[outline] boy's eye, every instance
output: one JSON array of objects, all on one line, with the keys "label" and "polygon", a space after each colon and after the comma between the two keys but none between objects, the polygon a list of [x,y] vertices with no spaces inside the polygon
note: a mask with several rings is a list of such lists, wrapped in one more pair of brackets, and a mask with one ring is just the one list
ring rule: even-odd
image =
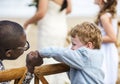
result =
[{"label": "boy's eye", "polygon": [[73,46],[77,45],[73,43],[72,43]]}]

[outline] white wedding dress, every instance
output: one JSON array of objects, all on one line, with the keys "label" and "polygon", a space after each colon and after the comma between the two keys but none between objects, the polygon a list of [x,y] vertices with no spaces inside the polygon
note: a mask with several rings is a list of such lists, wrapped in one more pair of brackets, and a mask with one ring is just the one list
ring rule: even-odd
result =
[{"label": "white wedding dress", "polygon": [[50,46],[61,46],[63,47],[64,45],[67,33],[67,29],[66,16],[66,11],[64,10],[60,12],[59,9],[60,11],[61,6],[52,1],[49,1],[48,5],[48,9],[46,14],[43,19],[42,18],[39,22],[38,20],[38,34],[39,32],[38,37],[39,37],[38,39],[39,49]]},{"label": "white wedding dress", "polygon": [[[60,11],[61,6],[54,2],[49,0],[48,5],[48,9],[46,15],[42,19],[38,21],[38,48],[39,50],[46,47],[51,46],[53,46],[64,47],[65,43],[68,30],[67,31],[68,27],[67,29],[66,14],[66,10]],[[69,80],[66,74],[67,73],[63,73],[55,75],[50,75],[46,77],[49,82],[49,84],[67,84],[65,83],[69,84]],[[46,57],[44,60],[44,64],[47,64],[58,63],[58,62],[51,58],[47,59]]]}]

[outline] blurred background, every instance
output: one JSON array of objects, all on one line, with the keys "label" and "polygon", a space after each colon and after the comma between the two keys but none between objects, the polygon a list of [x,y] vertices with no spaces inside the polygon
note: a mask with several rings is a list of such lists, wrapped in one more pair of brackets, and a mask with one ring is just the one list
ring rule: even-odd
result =
[{"label": "blurred background", "polygon": [[[32,16],[33,16],[36,10],[37,9],[33,6],[28,6],[31,2],[32,4],[32,0],[0,0],[0,20],[8,20],[15,21],[22,25],[23,25],[26,20]],[[80,23],[84,21],[94,21],[95,18],[97,13],[99,10],[98,6],[94,5],[94,0],[71,0],[72,2],[72,10],[71,15],[70,13],[67,17],[68,28],[71,28],[72,27],[78,23]],[[21,57],[14,61],[10,61],[6,60],[4,62],[6,69],[19,67],[25,66],[25,61],[26,55],[29,51],[34,50],[38,49],[37,48],[37,30],[36,25],[30,25],[27,31],[26,30],[27,36],[27,38],[30,43],[31,46],[29,50],[24,53]],[[120,21],[120,0],[118,0],[117,13],[118,20]]]},{"label": "blurred background", "polygon": [[[34,13],[36,9],[35,8],[35,7],[30,6],[32,7],[27,6],[33,1],[31,0],[0,0],[0,12],[1,10],[0,15],[0,19],[2,16],[2,18],[6,17],[17,18],[27,18],[31,17]],[[71,14],[68,16],[85,16],[90,17],[96,15],[97,10],[98,12],[98,8],[95,4],[94,6],[94,0],[71,0],[72,2],[72,9],[73,9]],[[117,8],[118,12],[118,16],[120,16],[120,0],[118,0],[118,6]]]}]

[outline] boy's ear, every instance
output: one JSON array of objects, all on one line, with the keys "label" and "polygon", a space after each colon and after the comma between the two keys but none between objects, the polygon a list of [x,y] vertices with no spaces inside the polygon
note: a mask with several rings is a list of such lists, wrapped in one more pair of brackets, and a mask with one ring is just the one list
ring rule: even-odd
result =
[{"label": "boy's ear", "polygon": [[93,49],[94,47],[93,48],[93,43],[92,42],[88,42],[87,45],[88,48]]},{"label": "boy's ear", "polygon": [[12,50],[7,50],[5,54],[7,57],[10,57],[12,52]]}]

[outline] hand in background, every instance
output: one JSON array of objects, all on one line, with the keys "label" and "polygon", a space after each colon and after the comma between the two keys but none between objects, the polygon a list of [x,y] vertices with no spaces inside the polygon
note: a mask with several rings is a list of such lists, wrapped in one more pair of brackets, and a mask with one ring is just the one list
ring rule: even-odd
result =
[{"label": "hand in background", "polygon": [[27,54],[26,61],[26,65],[28,69],[28,72],[33,73],[34,71],[35,66],[39,66],[43,64],[43,61],[42,56],[41,58],[38,52],[39,51],[31,51],[31,52]]},{"label": "hand in background", "polygon": [[23,26],[25,30],[26,28],[27,30],[28,25],[27,21],[26,24],[25,22]]}]

